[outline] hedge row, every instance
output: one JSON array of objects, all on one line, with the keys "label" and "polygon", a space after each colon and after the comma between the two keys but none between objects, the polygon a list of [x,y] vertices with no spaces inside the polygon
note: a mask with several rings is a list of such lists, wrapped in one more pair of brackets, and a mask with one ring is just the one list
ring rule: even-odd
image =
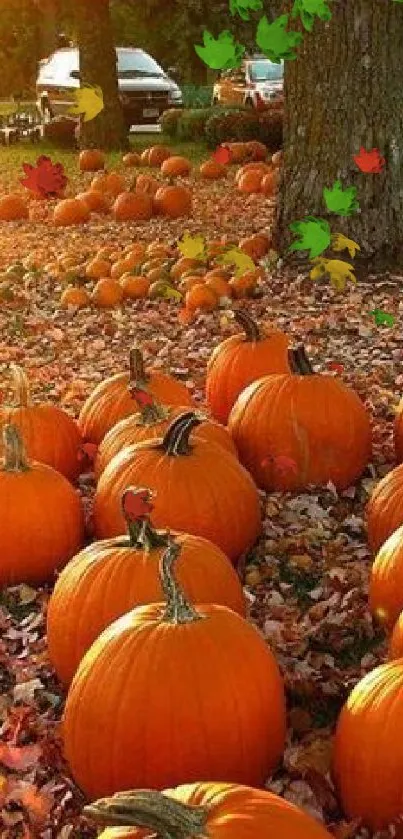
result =
[{"label": "hedge row", "polygon": [[206,141],[210,147],[215,147],[223,142],[257,140],[266,144],[270,150],[275,151],[281,148],[283,139],[283,113],[281,107],[274,107],[259,113],[249,109],[241,108],[221,108],[216,106],[191,110],[179,109],[168,110],[162,115],[161,122],[163,133],[178,140],[185,141]]}]

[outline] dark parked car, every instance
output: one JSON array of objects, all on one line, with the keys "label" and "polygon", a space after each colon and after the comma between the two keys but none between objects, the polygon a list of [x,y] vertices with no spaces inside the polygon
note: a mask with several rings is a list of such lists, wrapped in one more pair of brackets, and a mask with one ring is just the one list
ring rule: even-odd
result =
[{"label": "dark parked car", "polygon": [[[164,110],[177,106],[182,106],[182,93],[175,81],[169,77],[155,60],[140,48],[116,48],[119,91],[127,126],[135,124],[157,123]],[[49,57],[40,62],[36,88],[38,107],[45,121],[49,121],[54,117],[67,114],[68,110],[74,103],[74,90],[80,87],[79,60],[79,52],[77,48],[59,49]]]}]

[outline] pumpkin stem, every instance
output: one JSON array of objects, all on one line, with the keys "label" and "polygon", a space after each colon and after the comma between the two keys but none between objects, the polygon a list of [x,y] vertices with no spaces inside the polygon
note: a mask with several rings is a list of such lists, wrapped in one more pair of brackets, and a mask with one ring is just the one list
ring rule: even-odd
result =
[{"label": "pumpkin stem", "polygon": [[192,448],[189,442],[190,432],[204,420],[193,411],[189,411],[182,414],[171,423],[164,436],[162,443],[162,447],[167,455],[172,456],[187,455],[191,453]]},{"label": "pumpkin stem", "polygon": [[143,357],[141,351],[138,347],[135,347],[130,350],[129,361],[130,376],[129,379],[129,388],[143,387],[149,382],[149,377],[146,373],[145,370]]},{"label": "pumpkin stem", "polygon": [[288,350],[288,358],[290,367],[292,373],[300,375],[314,375],[314,370],[308,357],[304,346],[301,345],[293,349]]},{"label": "pumpkin stem", "polygon": [[262,339],[259,328],[255,321],[251,317],[249,314],[242,310],[236,310],[234,313],[234,317],[237,322],[242,326],[245,332],[247,342],[257,342]]},{"label": "pumpkin stem", "polygon": [[160,578],[163,591],[167,601],[165,610],[160,620],[164,622],[179,624],[191,623],[203,619],[202,615],[194,609],[192,605],[188,603],[183,592],[178,583],[174,573],[173,567],[180,553],[181,549],[179,544],[169,539],[167,547],[161,558],[160,567]]},{"label": "pumpkin stem", "polygon": [[[130,544],[132,548],[142,549],[147,552],[160,547],[166,547],[168,543],[168,536],[167,532],[155,530],[151,523],[146,510],[141,510],[141,501],[146,499],[146,503],[152,511],[152,503],[151,505],[152,494],[148,489],[142,488],[128,487],[122,494],[121,504],[128,531]],[[126,506],[129,498],[133,501],[137,497],[140,501],[140,505],[139,514],[134,517],[129,511]]]},{"label": "pumpkin stem", "polygon": [[109,798],[104,798],[83,807],[83,813],[102,825],[113,826],[132,826],[149,829],[161,839],[190,839],[190,837],[207,837],[206,823],[209,813],[209,808],[205,806],[194,806],[178,801],[164,793],[153,790],[134,790],[115,794]]},{"label": "pumpkin stem", "polygon": [[15,406],[19,408],[26,408],[31,404],[30,391],[30,387],[28,379],[22,367],[11,362],[9,369],[12,377],[15,400]]},{"label": "pumpkin stem", "polygon": [[24,472],[29,471],[30,467],[27,460],[24,444],[19,430],[14,424],[8,424],[3,427],[4,455],[4,459],[3,470],[9,472]]},{"label": "pumpkin stem", "polygon": [[169,407],[165,407],[157,401],[149,391],[141,387],[135,386],[131,386],[130,391],[132,398],[134,398],[138,405],[143,424],[150,425],[160,422],[167,419],[172,409]]}]

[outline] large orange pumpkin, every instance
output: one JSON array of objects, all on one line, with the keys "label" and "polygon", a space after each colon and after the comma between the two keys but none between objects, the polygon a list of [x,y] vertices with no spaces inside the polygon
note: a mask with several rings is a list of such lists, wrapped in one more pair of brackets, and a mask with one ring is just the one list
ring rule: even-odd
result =
[{"label": "large orange pumpkin", "polygon": [[373,491],[367,506],[367,521],[368,539],[371,550],[376,553],[386,541],[403,523],[403,463],[389,472],[381,479]]},{"label": "large orange pumpkin", "polygon": [[190,161],[185,157],[176,155],[172,155],[162,163],[161,168],[161,173],[165,176],[181,176],[188,175],[192,169]]},{"label": "large orange pumpkin", "polygon": [[90,217],[90,210],[85,201],[77,198],[70,198],[59,201],[56,205],[53,216],[55,225],[60,226],[67,226],[84,223],[88,221]]},{"label": "large orange pumpkin", "polygon": [[238,190],[243,193],[248,194],[252,194],[257,193],[261,191],[263,176],[261,171],[257,169],[253,170],[251,169],[240,176],[238,183]]},{"label": "large orange pumpkin", "polygon": [[121,494],[129,484],[142,484],[156,491],[157,496],[152,516],[154,525],[199,535],[214,542],[234,561],[254,544],[260,533],[261,521],[258,492],[250,476],[233,455],[215,443],[190,437],[191,430],[202,422],[194,413],[188,412],[173,421],[162,439],[146,441],[126,448],[111,461],[101,475],[94,499],[94,527],[97,538],[113,537],[123,532],[125,523],[120,504]]},{"label": "large orange pumpkin", "polygon": [[[154,398],[148,389],[136,391],[139,411],[116,423],[105,436],[99,446],[94,466],[94,472],[97,480],[110,461],[125,447],[147,440],[161,438],[167,430],[171,422],[187,410],[186,406],[164,406]],[[200,439],[214,442],[220,445],[235,456],[237,455],[236,449],[227,429],[215,421],[206,418],[194,430],[194,439]]]},{"label": "large orange pumpkin", "polygon": [[355,686],[342,710],[337,726],[334,744],[333,773],[344,811],[349,819],[361,818],[374,831],[386,828],[389,823],[402,816],[403,809],[401,780],[403,772],[403,740],[400,736],[403,695],[403,661],[399,660],[379,666],[369,673]]},{"label": "large orange pumpkin", "polygon": [[206,381],[206,400],[212,414],[217,420],[225,424],[233,405],[241,391],[254,381],[270,373],[285,373],[290,370],[287,355],[288,339],[282,332],[269,332],[258,326],[244,310],[235,311],[235,318],[240,324],[244,331],[226,339],[215,348],[208,362]]},{"label": "large orange pumpkin", "polygon": [[115,825],[115,827],[107,828],[99,835],[99,839],[141,839],[144,835],[179,836],[183,839],[191,839],[198,834],[213,839],[260,839],[272,837],[277,839],[332,839],[325,827],[299,808],[285,799],[266,791],[236,784],[205,782],[181,786],[161,792],[153,790],[130,791],[116,794],[112,797],[94,802],[84,807],[84,814],[102,825]]},{"label": "large orange pumpkin", "polygon": [[226,166],[213,159],[211,159],[204,162],[200,165],[199,170],[200,174],[203,179],[211,180],[215,180],[220,179],[226,176],[227,172]]},{"label": "large orange pumpkin", "polygon": [[[49,602],[47,617],[47,638],[49,657],[61,681],[66,684],[71,681],[83,656],[102,631],[119,617],[137,606],[163,601],[163,594],[159,577],[159,562],[169,540],[167,531],[156,531],[151,524],[148,515],[153,508],[149,502],[150,494],[145,490],[127,489],[123,495],[122,506],[127,525],[128,536],[93,543],[71,560],[59,577]],[[171,536],[180,549],[177,565],[178,579],[186,597],[193,603],[211,602],[223,605],[242,615],[247,611],[242,586],[236,572],[226,556],[219,548],[203,538],[180,533]],[[129,508],[136,510],[135,514],[129,513]],[[85,613],[85,622],[79,619]]]},{"label": "large orange pumpkin", "polygon": [[28,207],[25,199],[21,196],[17,194],[9,194],[0,197],[0,221],[12,221],[26,219],[29,215]]},{"label": "large orange pumpkin", "polygon": [[403,608],[403,525],[389,536],[379,550],[372,566],[369,590],[369,605],[372,613],[382,625],[391,630]]},{"label": "large orange pumpkin", "polygon": [[179,185],[173,186],[165,186],[158,189],[154,197],[154,204],[156,211],[162,215],[173,218],[177,218],[190,215],[192,208],[192,195],[190,191],[184,187]]},{"label": "large orange pumpkin", "polygon": [[86,654],[76,673],[67,696],[62,725],[64,753],[75,781],[90,799],[125,789],[150,787],[156,789],[203,778],[261,785],[275,767],[283,751],[285,736],[285,706],[283,685],[277,664],[267,644],[256,629],[242,617],[224,606],[208,604],[194,608],[186,599],[174,575],[172,566],[179,552],[179,545],[171,543],[162,556],[161,585],[167,601],[136,608],[116,621],[100,635]]},{"label": "large orange pumpkin", "polygon": [[95,190],[89,190],[86,192],[81,193],[76,196],[77,200],[83,201],[91,212],[101,213],[105,213],[109,212],[110,207],[108,202],[104,194]]},{"label": "large orange pumpkin", "polygon": [[143,191],[133,192],[128,191],[120,194],[116,199],[113,205],[112,210],[113,217],[117,221],[144,220],[149,220],[153,213],[153,206],[151,197]]},{"label": "large orange pumpkin", "polygon": [[112,308],[120,303],[123,298],[123,289],[118,280],[111,277],[106,277],[98,280],[93,290],[91,297],[92,301],[100,308]]},{"label": "large orange pumpkin", "polygon": [[[74,419],[57,406],[50,403],[33,404],[31,400],[29,383],[23,369],[15,364],[10,364],[10,370],[13,378],[14,402],[13,406],[0,405],[0,427],[11,423],[17,427],[22,436],[28,457],[52,467],[70,480],[75,480],[80,472],[79,456],[81,443],[81,437],[77,424]],[[4,454],[2,442],[0,438],[0,455]]]},{"label": "large orange pumpkin", "polygon": [[64,565],[81,548],[84,538],[84,517],[80,498],[70,483],[61,473],[42,463],[28,461],[20,434],[16,426],[6,425],[3,430],[5,451],[3,464],[0,470],[0,587],[29,583],[42,583],[52,578],[56,570]]},{"label": "large orange pumpkin", "polygon": [[95,149],[88,149],[82,151],[79,156],[79,166],[80,170],[88,172],[97,171],[104,168],[105,164],[105,156],[103,152],[99,150]]},{"label": "large orange pumpkin", "polygon": [[278,491],[295,491],[307,489],[309,485],[324,485],[330,481],[339,489],[345,489],[357,480],[367,465],[371,454],[371,427],[369,417],[358,395],[336,377],[315,374],[306,355],[304,347],[289,352],[292,373],[269,375],[251,384],[240,394],[229,415],[228,426],[238,450],[240,459],[262,489]]},{"label": "large orange pumpkin", "polygon": [[171,157],[172,153],[170,149],[165,146],[161,145],[155,145],[149,149],[148,156],[148,165],[151,167],[160,167],[163,162]]},{"label": "large orange pumpkin", "polygon": [[150,175],[145,174],[141,174],[137,176],[135,186],[136,192],[145,192],[148,196],[154,197],[156,193],[161,186],[161,183],[155,178]]},{"label": "large orange pumpkin", "polygon": [[128,373],[119,373],[98,384],[86,401],[81,410],[78,421],[82,434],[85,439],[98,445],[109,430],[120,420],[130,415],[138,412],[139,406],[134,394],[136,390],[145,386],[164,405],[192,406],[192,400],[186,386],[168,374],[159,371],[145,370],[141,353],[137,347],[130,351],[130,369]]}]

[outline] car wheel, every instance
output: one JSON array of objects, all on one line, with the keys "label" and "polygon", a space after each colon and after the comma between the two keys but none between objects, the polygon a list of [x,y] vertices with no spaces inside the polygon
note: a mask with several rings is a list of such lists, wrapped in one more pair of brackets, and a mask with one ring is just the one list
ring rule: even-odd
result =
[{"label": "car wheel", "polygon": [[246,107],[254,109],[255,107],[252,99],[251,98],[247,98],[249,99],[246,99],[245,104]]},{"label": "car wheel", "polygon": [[218,106],[219,105],[219,101],[217,97],[213,97],[212,101],[212,105],[214,106]]}]

